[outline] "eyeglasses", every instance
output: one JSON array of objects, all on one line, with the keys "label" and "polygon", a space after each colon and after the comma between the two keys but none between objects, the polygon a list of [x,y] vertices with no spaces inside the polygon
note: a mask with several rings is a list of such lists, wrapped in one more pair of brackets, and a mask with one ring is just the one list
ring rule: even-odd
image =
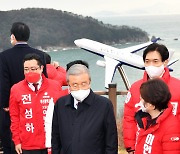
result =
[{"label": "eyeglasses", "polygon": [[28,71],[33,72],[34,72],[38,70],[40,67],[34,68],[36,67],[32,67],[30,68],[24,68],[24,72],[30,72]]},{"label": "eyeglasses", "polygon": [[89,85],[90,84],[86,82],[82,82],[81,84],[74,83],[74,84],[68,86],[70,87],[74,90],[84,89],[88,89],[87,88]]}]

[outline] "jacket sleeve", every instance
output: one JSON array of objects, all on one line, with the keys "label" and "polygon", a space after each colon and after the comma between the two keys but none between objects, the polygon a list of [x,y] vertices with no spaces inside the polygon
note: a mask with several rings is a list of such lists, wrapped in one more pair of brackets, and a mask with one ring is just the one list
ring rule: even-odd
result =
[{"label": "jacket sleeve", "polygon": [[163,154],[169,154],[171,153],[176,154],[180,154],[180,128],[179,130],[180,126],[180,123],[177,122],[174,126],[173,124],[172,126],[167,128],[166,132],[163,136],[162,143]]},{"label": "jacket sleeve", "polygon": [[54,108],[53,118],[52,125],[52,138],[51,142],[52,146],[52,153],[55,154],[59,154],[61,150],[62,146],[61,145],[60,134],[59,130],[58,117],[58,102],[57,102]]},{"label": "jacket sleeve", "polygon": [[124,145],[127,151],[130,152],[135,150],[136,133],[137,127],[135,120],[135,110],[133,96],[131,94],[131,88],[127,95],[127,97],[125,101],[124,109],[123,126],[123,133]]},{"label": "jacket sleeve", "polygon": [[20,111],[18,103],[19,105],[19,103],[17,99],[16,98],[17,94],[17,90],[13,87],[11,88],[10,99],[10,104],[9,109],[11,121],[11,125],[10,127],[12,134],[12,140],[13,140],[15,145],[19,144],[21,143],[20,138],[20,132],[19,128],[20,118]]},{"label": "jacket sleeve", "polygon": [[118,152],[118,139],[116,122],[114,113],[113,111],[113,107],[111,102],[110,102],[108,107],[107,112],[105,119],[106,119],[105,122],[105,129],[106,137],[106,141],[105,145],[106,143],[105,152],[107,154],[117,154]]},{"label": "jacket sleeve", "polygon": [[66,70],[62,67],[59,66],[57,69],[58,75],[59,73],[60,79],[61,81],[63,86],[67,86],[66,75]]}]

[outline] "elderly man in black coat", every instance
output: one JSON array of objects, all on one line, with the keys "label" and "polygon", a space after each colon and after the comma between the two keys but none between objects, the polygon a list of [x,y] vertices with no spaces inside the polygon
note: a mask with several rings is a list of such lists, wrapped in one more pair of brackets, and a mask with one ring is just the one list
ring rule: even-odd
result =
[{"label": "elderly man in black coat", "polygon": [[117,131],[116,122],[111,101],[105,97],[97,95],[90,89],[90,80],[91,82],[90,74],[88,69],[85,65],[81,64],[74,64],[68,69],[67,74],[67,81],[69,85],[70,94],[66,96],[59,99],[55,105],[53,118],[52,131],[52,154],[58,154],[61,152],[64,154],[118,154]]}]

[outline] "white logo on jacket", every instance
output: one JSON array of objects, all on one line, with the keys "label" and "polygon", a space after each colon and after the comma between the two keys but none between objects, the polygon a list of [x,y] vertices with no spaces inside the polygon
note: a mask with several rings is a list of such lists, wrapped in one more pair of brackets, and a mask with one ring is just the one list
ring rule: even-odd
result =
[{"label": "white logo on jacket", "polygon": [[180,140],[180,139],[177,135],[177,137],[171,137],[171,141],[176,142]]},{"label": "white logo on jacket", "polygon": [[178,104],[178,102],[171,102],[171,103],[173,107],[172,113],[175,115],[177,114]]},{"label": "white logo on jacket", "polygon": [[51,99],[51,98],[48,94],[48,92],[44,92],[44,96],[43,94],[41,101],[40,99],[40,103],[42,104],[43,115],[43,119],[45,119],[46,113],[49,103]]},{"label": "white logo on jacket", "polygon": [[154,135],[150,134],[148,134],[146,138],[145,143],[143,149],[143,154],[150,154],[152,151],[152,147],[153,141],[155,137]]}]

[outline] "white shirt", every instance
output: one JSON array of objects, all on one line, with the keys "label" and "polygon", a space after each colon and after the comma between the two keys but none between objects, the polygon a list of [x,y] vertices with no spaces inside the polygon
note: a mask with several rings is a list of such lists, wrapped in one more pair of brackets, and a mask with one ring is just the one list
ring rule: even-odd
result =
[{"label": "white shirt", "polygon": [[78,108],[78,104],[81,103],[74,98],[74,108],[77,109]]},{"label": "white shirt", "polygon": [[20,41],[15,44],[16,45],[23,44],[27,44],[27,42]]}]

